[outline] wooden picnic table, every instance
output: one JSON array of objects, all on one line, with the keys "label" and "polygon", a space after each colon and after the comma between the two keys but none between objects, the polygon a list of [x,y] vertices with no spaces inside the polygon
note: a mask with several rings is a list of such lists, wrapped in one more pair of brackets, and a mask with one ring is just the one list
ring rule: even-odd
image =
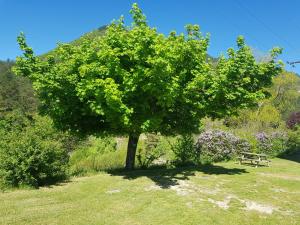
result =
[{"label": "wooden picnic table", "polygon": [[248,152],[241,152],[239,157],[238,158],[240,164],[244,163],[245,162],[249,162],[257,167],[262,163],[267,165],[268,167],[270,163],[271,162],[266,154],[260,154]]}]

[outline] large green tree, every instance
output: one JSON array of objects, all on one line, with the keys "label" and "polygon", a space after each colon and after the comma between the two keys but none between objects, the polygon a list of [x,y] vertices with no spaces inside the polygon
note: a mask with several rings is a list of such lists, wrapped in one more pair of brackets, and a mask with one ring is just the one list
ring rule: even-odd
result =
[{"label": "large green tree", "polygon": [[59,45],[56,50],[42,59],[35,56],[31,48],[27,45],[23,34],[19,35],[18,42],[25,55],[17,58],[15,72],[31,79],[41,101],[42,111],[52,117],[56,125],[62,129],[69,129],[84,134],[98,132],[104,132],[116,134],[125,134],[129,136],[126,164],[126,169],[132,169],[134,165],[136,149],[140,133],[146,132],[160,132],[164,134],[179,134],[195,132],[199,129],[199,119],[207,116],[218,118],[234,113],[240,108],[247,108],[266,96],[263,88],[271,84],[272,78],[279,73],[282,65],[274,60],[281,50],[275,47],[271,52],[271,59],[267,62],[256,63],[250,48],[246,46],[242,37],[237,38],[237,49],[229,49],[227,58],[221,57],[216,66],[212,65],[207,58],[207,50],[209,42],[208,36],[204,36],[200,33],[198,25],[186,25],[187,34],[178,34],[171,32],[168,36],[158,33],[156,29],[148,26],[145,16],[135,3],[131,10],[133,21],[132,26],[125,26],[122,18],[108,26],[105,35],[91,39],[86,39],[75,45],[65,44]]}]

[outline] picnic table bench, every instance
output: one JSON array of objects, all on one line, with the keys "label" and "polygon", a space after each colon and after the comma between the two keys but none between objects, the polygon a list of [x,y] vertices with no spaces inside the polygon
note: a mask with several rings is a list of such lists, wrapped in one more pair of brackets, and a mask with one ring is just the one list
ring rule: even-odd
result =
[{"label": "picnic table bench", "polygon": [[259,154],[248,152],[241,152],[239,158],[238,156],[239,164],[241,164],[245,162],[249,162],[257,167],[262,163],[268,166],[269,166],[270,162],[271,162],[266,154]]}]

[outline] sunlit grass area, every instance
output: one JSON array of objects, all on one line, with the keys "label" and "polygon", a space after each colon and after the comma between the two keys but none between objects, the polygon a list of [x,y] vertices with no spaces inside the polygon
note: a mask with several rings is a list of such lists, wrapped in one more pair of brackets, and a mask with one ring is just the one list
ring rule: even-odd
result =
[{"label": "sunlit grass area", "polygon": [[17,190],[0,193],[0,224],[148,224],[265,224],[299,224],[300,218],[300,172],[299,157],[293,157],[294,162],[287,159],[273,159],[270,167],[252,167],[248,165],[239,165],[234,162],[219,163],[211,166],[197,167],[188,167],[177,169],[158,169],[140,170],[129,172],[117,171],[85,177],[74,178],[67,182],[52,186],[41,188],[37,190]]}]

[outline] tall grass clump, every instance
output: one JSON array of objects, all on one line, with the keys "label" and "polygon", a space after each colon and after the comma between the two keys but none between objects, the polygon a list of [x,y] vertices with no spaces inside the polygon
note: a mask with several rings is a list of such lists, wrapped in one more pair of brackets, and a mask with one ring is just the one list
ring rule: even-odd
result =
[{"label": "tall grass clump", "polygon": [[125,149],[117,149],[117,143],[114,137],[104,137],[98,138],[94,137],[90,137],[87,142],[83,144],[71,154],[70,161],[70,173],[73,175],[79,175],[101,171],[110,170],[124,167],[124,161],[126,154]]}]

